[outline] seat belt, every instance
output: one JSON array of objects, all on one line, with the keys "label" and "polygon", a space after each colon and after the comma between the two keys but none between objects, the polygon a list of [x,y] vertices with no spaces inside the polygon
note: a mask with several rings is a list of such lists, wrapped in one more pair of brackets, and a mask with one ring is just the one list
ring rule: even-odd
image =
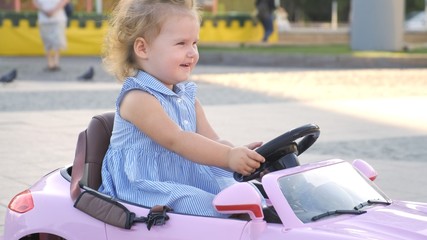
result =
[{"label": "seat belt", "polygon": [[126,229],[130,229],[135,223],[146,223],[148,231],[154,226],[164,225],[169,218],[167,212],[173,211],[172,209],[166,206],[160,205],[153,206],[150,210],[149,214],[145,217],[137,217],[135,213],[130,211],[123,205],[111,197],[92,190],[86,190],[80,194],[75,202],[74,207],[91,216],[101,221],[114,226]]}]

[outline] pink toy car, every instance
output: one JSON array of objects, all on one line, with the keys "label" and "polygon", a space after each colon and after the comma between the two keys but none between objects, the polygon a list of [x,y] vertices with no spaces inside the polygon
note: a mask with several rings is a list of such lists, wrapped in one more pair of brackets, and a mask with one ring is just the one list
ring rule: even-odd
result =
[{"label": "pink toy car", "polygon": [[[352,164],[336,159],[301,165],[297,157],[313,144],[321,133],[316,125],[310,124],[292,130],[256,149],[268,160],[251,176],[234,175],[238,183],[222,191],[212,202],[218,212],[243,216],[238,219],[195,216],[175,213],[166,206],[157,206],[151,209],[103,195],[96,191],[101,183],[100,169],[103,157],[108,146],[112,128],[114,113],[94,116],[87,129],[80,133],[73,165],[56,170],[44,176],[29,189],[18,194],[10,201],[5,221],[4,234],[0,239],[11,240],[23,239],[32,240],[44,239],[97,240],[106,239],[113,240],[154,239],[158,240],[177,239],[242,239],[285,239],[290,240],[313,239],[323,240],[344,239],[412,239],[427,239],[427,204],[390,200],[373,182],[377,175],[370,165],[361,160],[355,160]],[[260,182],[253,179],[259,179],[260,173],[264,175]]]}]

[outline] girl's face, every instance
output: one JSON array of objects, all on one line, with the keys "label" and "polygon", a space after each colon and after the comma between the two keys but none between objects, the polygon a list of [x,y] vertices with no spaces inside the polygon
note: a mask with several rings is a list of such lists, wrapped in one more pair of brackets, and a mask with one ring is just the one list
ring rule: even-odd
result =
[{"label": "girl's face", "polygon": [[168,18],[164,23],[159,34],[146,48],[146,56],[142,61],[142,66],[143,70],[152,75],[162,82],[171,89],[177,83],[188,80],[191,73],[199,59],[197,44],[199,37],[199,22],[194,15],[176,15],[167,17]]}]

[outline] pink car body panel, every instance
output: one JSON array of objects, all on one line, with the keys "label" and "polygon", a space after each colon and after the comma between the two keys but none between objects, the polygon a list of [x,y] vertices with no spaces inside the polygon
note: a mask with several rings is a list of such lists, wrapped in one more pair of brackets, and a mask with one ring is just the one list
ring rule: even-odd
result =
[{"label": "pink car body panel", "polygon": [[18,239],[32,233],[49,233],[57,235],[67,239],[96,239],[92,237],[102,237],[106,240],[105,229],[105,224],[81,212],[73,207],[73,203],[70,197],[70,182],[63,178],[58,169],[52,173],[43,177],[30,188],[32,194],[35,207],[31,210],[22,214],[14,212],[8,209],[6,214],[4,238],[9,240]]},{"label": "pink car body panel", "polygon": [[[251,221],[195,216],[172,213],[168,213],[170,218],[165,225],[152,227],[150,232],[145,224],[137,223],[128,230],[112,226],[95,219],[73,207],[73,202],[70,197],[70,182],[57,170],[43,177],[30,188],[34,202],[34,209],[22,214],[8,210],[6,215],[5,234],[1,239],[16,240],[32,233],[43,232],[54,234],[70,240],[98,239],[115,240],[154,239],[158,240],[209,239],[250,240],[285,239],[289,240],[312,239],[322,240],[347,239],[408,239],[415,240],[427,239],[427,204],[421,203],[395,201],[389,205],[376,205],[369,208],[363,215],[337,215],[312,222],[304,223],[296,215],[283,193],[278,182],[282,177],[347,163],[341,160],[331,160],[313,163],[269,173],[262,180],[263,186],[269,197],[268,201],[263,201],[257,189],[250,183],[238,183],[219,193],[213,203],[215,207],[224,211],[235,211],[235,213],[252,212]],[[279,215],[283,223],[268,223],[261,218],[257,212],[257,208],[262,208],[264,204],[272,204]],[[127,203],[123,203],[127,208],[138,216],[147,216],[149,209]],[[237,210],[233,206],[240,206],[244,210]],[[374,173],[367,168],[366,173]]]}]

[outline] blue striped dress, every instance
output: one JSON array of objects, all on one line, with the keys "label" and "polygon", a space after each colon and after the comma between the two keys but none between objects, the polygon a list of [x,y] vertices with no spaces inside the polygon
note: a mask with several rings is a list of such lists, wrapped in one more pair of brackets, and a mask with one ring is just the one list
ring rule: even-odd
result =
[{"label": "blue striped dress", "polygon": [[110,145],[104,159],[102,167],[102,182],[99,191],[116,198],[135,203],[148,207],[156,205],[166,205],[172,208],[175,212],[196,215],[226,217],[215,211],[212,205],[212,201],[216,194],[226,187],[234,183],[232,173],[216,167],[203,165],[191,161],[161,146],[155,142],[131,123],[121,118],[119,111],[120,104],[125,94],[132,90],[139,90],[144,91],[156,97],[170,118],[185,131],[196,132],[195,98],[197,86],[192,82],[185,82],[175,85],[173,91],[168,88],[152,76],[140,70],[136,76],[127,78],[117,99],[114,125]]}]

